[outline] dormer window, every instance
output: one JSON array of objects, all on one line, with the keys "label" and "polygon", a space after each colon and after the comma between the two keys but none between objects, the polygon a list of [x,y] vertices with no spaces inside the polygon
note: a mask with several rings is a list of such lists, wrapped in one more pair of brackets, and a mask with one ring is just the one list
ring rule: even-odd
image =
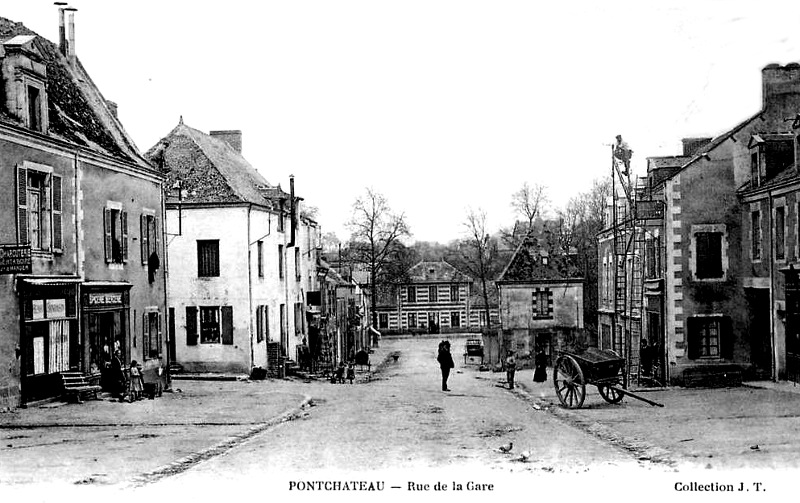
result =
[{"label": "dormer window", "polygon": [[42,99],[40,91],[38,87],[31,85],[27,85],[28,122],[29,128],[36,131],[43,132],[43,120]]},{"label": "dormer window", "polygon": [[48,132],[47,97],[45,84],[47,80],[47,72],[46,65],[35,43],[36,35],[18,35],[2,43],[0,54],[5,53],[0,59],[0,64],[4,78],[5,104],[7,111],[17,118],[21,124],[32,130],[44,133]]},{"label": "dormer window", "polygon": [[752,136],[749,145],[751,157],[751,185],[756,188],[789,167],[794,165],[794,139],[792,133],[760,133]]}]

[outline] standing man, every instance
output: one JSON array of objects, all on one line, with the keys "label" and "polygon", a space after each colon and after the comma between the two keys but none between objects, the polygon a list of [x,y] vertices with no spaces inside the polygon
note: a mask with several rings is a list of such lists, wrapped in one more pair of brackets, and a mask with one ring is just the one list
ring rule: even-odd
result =
[{"label": "standing man", "polygon": [[439,362],[442,376],[442,391],[450,391],[447,385],[450,369],[454,368],[454,362],[450,350],[450,345],[449,341],[442,341],[439,345],[437,360]]},{"label": "standing man", "polygon": [[513,351],[509,351],[505,363],[506,370],[507,376],[507,382],[509,386],[509,389],[513,389],[516,369],[516,364],[515,355]]}]

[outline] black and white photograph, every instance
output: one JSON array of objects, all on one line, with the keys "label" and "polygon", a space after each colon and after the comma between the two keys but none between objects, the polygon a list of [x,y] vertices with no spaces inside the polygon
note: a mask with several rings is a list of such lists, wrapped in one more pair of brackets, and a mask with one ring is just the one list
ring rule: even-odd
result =
[{"label": "black and white photograph", "polygon": [[800,3],[784,0],[567,1],[483,0],[129,0],[0,0],[0,500],[29,502],[113,501],[448,501],[533,500],[772,501],[800,491],[800,62]]}]

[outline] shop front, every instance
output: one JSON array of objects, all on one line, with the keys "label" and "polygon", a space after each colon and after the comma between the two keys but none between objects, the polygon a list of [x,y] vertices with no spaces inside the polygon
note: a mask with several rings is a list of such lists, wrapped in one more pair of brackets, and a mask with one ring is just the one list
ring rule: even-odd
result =
[{"label": "shop front", "polygon": [[77,301],[79,278],[20,278],[18,285],[21,319],[20,336],[21,368],[20,374],[22,402],[26,403],[56,396],[62,392],[62,384],[60,372],[82,370],[81,340],[78,328]]},{"label": "shop front", "polygon": [[132,284],[120,282],[88,282],[83,285],[81,297],[82,325],[86,340],[83,356],[87,363],[86,367],[91,374],[101,374],[100,384],[105,390],[113,392],[117,382],[112,375],[112,360],[118,351],[119,360],[116,364],[126,365],[130,358],[130,313],[129,292]]}]

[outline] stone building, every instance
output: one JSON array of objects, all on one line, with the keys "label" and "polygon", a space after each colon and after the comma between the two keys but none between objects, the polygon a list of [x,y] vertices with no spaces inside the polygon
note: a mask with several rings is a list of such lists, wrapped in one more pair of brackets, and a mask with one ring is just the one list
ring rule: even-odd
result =
[{"label": "stone building", "polygon": [[168,357],[167,346],[163,236],[163,178],[143,158],[117,118],[117,105],[105,100],[74,54],[74,22],[70,22],[69,41],[64,31],[57,46],[19,24],[0,17],[0,163],[4,167],[0,172],[0,291],[0,409],[59,395],[62,391],[61,371],[80,371],[105,386],[110,384],[106,372],[115,349],[120,351],[124,365],[134,359],[144,364],[146,380],[156,380]]}]

